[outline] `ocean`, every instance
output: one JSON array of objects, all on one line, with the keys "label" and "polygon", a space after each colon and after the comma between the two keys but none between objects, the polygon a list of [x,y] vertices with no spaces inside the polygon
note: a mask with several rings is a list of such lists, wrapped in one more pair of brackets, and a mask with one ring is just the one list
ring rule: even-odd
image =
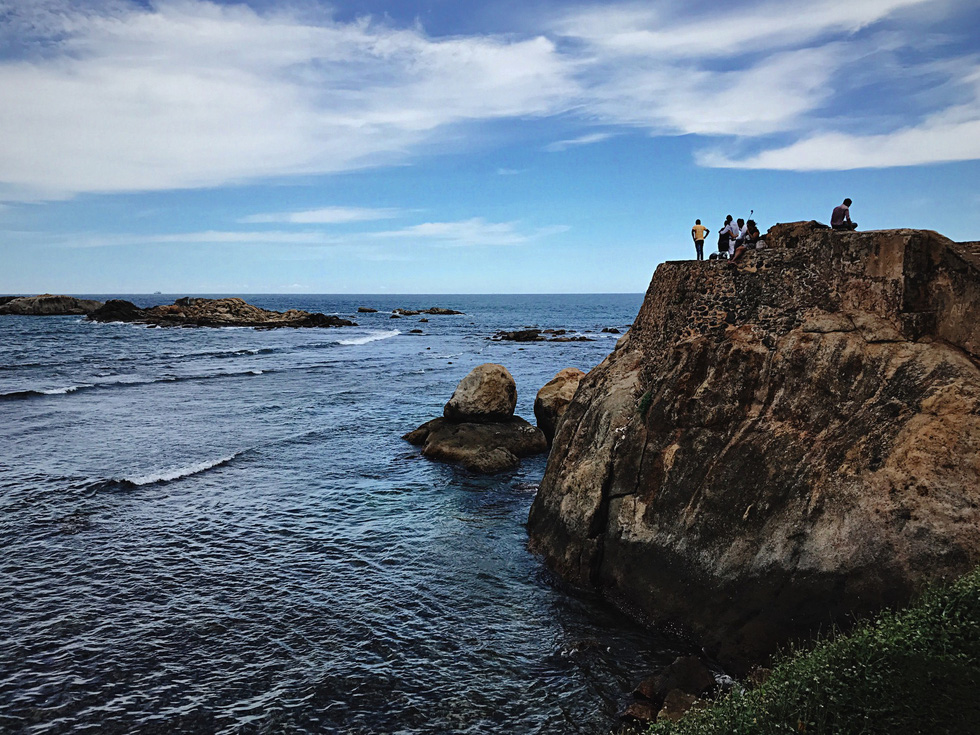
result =
[{"label": "ocean", "polygon": [[[478,363],[505,364],[518,383],[518,414],[532,421],[534,394],[563,367],[593,368],[611,351],[619,335],[600,332],[605,326],[625,331],[643,302],[640,294],[539,296],[247,296],[246,301],[268,309],[298,308],[354,318],[360,326],[337,329],[160,328],[87,322],[81,317],[0,317],[0,732],[19,733],[608,733],[637,681],[673,660],[672,643],[595,598],[557,585],[527,546],[525,521],[547,458],[527,458],[515,472],[486,477],[425,459],[400,436],[441,412],[457,383]],[[595,341],[522,344],[487,340],[495,331],[532,327],[569,329]],[[392,308],[458,308],[465,315],[391,318]],[[172,302],[178,295],[122,296],[142,306]],[[358,306],[377,308],[376,314],[356,314]]]}]

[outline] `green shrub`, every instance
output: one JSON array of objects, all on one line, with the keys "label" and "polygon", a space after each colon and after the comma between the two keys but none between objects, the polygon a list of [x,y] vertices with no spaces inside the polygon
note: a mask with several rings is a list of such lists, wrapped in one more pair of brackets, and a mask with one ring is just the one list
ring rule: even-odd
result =
[{"label": "green shrub", "polygon": [[949,585],[930,589],[908,608],[897,612],[886,612],[848,634],[834,636],[818,643],[810,651],[790,651],[774,668],[769,678],[757,689],[734,693],[710,708],[690,712],[678,724],[656,723],[649,732],[656,735],[748,735],[777,733],[906,735],[975,734],[980,732],[980,568]]}]

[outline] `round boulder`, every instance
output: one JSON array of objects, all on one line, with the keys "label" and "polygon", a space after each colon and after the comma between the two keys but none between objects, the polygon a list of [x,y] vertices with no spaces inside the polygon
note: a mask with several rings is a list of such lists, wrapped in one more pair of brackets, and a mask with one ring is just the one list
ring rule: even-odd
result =
[{"label": "round boulder", "polygon": [[507,369],[500,364],[486,363],[475,368],[460,382],[444,409],[444,418],[454,422],[469,422],[484,423],[505,421],[513,415],[517,400],[517,393],[515,381]]},{"label": "round boulder", "polygon": [[571,401],[585,373],[577,368],[565,368],[557,373],[555,377],[538,391],[534,404],[534,412],[538,426],[546,436],[549,446],[553,440],[558,421]]}]

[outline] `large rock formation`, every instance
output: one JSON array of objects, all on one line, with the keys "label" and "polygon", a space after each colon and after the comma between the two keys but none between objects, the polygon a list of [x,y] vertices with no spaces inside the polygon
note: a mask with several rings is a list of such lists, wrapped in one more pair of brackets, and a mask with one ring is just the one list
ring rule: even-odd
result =
[{"label": "large rock formation", "polygon": [[554,378],[539,390],[536,396],[533,408],[538,426],[542,431],[550,444],[553,440],[558,419],[563,415],[585,373],[577,368],[566,368],[559,371]]},{"label": "large rock formation", "polygon": [[0,315],[25,315],[38,316],[77,315],[90,314],[103,306],[102,302],[61,295],[42,294],[37,296],[4,298],[4,302],[0,304]]},{"label": "large rock formation", "polygon": [[444,408],[444,417],[429,421],[402,437],[411,443],[422,446],[422,455],[435,460],[460,463],[469,470],[485,474],[492,474],[516,468],[520,458],[547,451],[547,442],[541,431],[523,419],[513,415],[517,399],[516,385],[510,373],[501,365],[489,363],[475,367],[459,384]]},{"label": "large rock formation", "polygon": [[665,263],[657,269],[635,324],[604,362],[583,379],[558,428],[546,473],[528,519],[532,544],[567,581],[600,589],[621,606],[649,620],[682,624],[733,668],[762,659],[785,641],[891,604],[901,604],[928,581],[962,573],[980,562],[980,262],[977,250],[926,231],[835,232],[807,223],[774,226],[767,238],[770,249],[746,253],[743,261]]},{"label": "large rock formation", "polygon": [[171,305],[164,305],[143,309],[125,300],[110,300],[89,315],[89,319],[100,322],[131,322],[161,326],[191,326],[214,327],[239,326],[263,328],[298,327],[325,327],[356,326],[355,322],[335,316],[292,309],[282,312],[269,311],[249,304],[239,298],[206,299],[186,297],[177,300]]}]

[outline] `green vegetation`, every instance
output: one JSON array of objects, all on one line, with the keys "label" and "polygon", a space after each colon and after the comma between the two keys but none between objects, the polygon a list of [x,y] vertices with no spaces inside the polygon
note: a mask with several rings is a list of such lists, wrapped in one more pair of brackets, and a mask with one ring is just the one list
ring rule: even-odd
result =
[{"label": "green vegetation", "polygon": [[818,643],[812,650],[787,653],[762,685],[752,691],[736,692],[714,706],[687,714],[678,724],[656,723],[649,732],[656,735],[739,735],[780,733],[839,734],[980,734],[980,568],[948,586],[931,589],[906,610],[885,613],[845,635],[839,635]]},{"label": "green vegetation", "polygon": [[653,396],[652,390],[647,390],[642,396],[638,402],[637,411],[644,419],[648,410],[652,402]]}]

